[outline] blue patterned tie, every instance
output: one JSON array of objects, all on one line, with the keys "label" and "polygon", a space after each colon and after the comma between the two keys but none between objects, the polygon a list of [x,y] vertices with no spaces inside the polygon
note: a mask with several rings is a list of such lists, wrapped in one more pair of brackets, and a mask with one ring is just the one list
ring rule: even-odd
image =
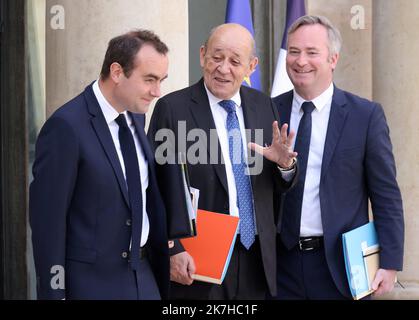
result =
[{"label": "blue patterned tie", "polygon": [[253,208],[253,198],[251,186],[250,177],[247,173],[247,166],[244,159],[244,155],[242,139],[238,120],[235,109],[235,103],[231,100],[224,100],[218,103],[228,112],[226,127],[227,125],[229,144],[229,153],[236,185],[237,195],[237,202],[239,211],[240,223],[240,236],[241,242],[246,249],[249,249],[255,240],[255,228]]},{"label": "blue patterned tie", "polygon": [[281,231],[281,239],[285,246],[289,249],[293,248],[298,242],[300,234],[301,216],[302,203],[303,197],[309,151],[312,125],[311,114],[315,107],[313,103],[309,101],[303,103],[301,107],[304,113],[299,124],[294,150],[298,153],[299,175],[297,183],[294,188],[289,191],[285,196],[284,209]]},{"label": "blue patterned tie", "polygon": [[116,120],[115,120],[119,126],[119,139],[124,162],[126,179],[128,190],[131,212],[132,226],[131,245],[130,262],[133,269],[137,271],[139,267],[141,234],[142,226],[142,210],[143,212],[142,196],[141,179],[138,160],[133,136],[128,126],[124,114],[120,114]]}]

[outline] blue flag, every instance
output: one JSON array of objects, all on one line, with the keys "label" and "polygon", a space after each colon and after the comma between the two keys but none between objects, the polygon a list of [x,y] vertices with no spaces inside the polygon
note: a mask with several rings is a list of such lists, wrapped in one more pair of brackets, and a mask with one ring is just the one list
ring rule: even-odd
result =
[{"label": "blue flag", "polygon": [[271,98],[281,94],[293,89],[293,86],[287,74],[286,69],[286,58],[287,50],[286,46],[287,42],[287,33],[290,26],[300,17],[305,15],[305,7],[304,0],[287,0],[287,6],[286,23],[282,40],[280,51],[278,57],[274,79],[271,92]]},{"label": "blue flag", "polygon": [[[227,3],[226,17],[225,22],[228,23],[236,23],[241,25],[248,29],[248,30],[254,37],[254,31],[253,27],[251,11],[250,4],[248,0],[228,0]],[[250,78],[245,78],[242,84],[251,87],[255,89],[261,90],[260,75],[259,67],[257,65],[255,71],[251,74]]]}]

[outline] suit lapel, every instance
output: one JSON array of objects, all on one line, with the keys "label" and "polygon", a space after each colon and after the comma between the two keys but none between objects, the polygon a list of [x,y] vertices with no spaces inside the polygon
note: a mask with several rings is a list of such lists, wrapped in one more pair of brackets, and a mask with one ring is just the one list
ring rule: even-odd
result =
[{"label": "suit lapel", "polygon": [[[345,122],[348,110],[345,108],[346,100],[341,90],[335,87],[332,102],[328,126],[325,143],[322,162],[321,175],[322,179],[325,173],[326,173],[334,152],[336,146],[342,132],[342,128]],[[281,125],[285,123],[290,123],[290,119],[292,107],[293,96],[293,92],[292,90],[274,99],[278,109]]]},{"label": "suit lapel", "polygon": [[140,143],[140,145],[143,151],[145,157],[148,163],[149,171],[149,175],[154,175],[155,169],[154,158],[153,151],[152,151],[148,140],[144,130],[145,124],[145,115],[137,114],[136,114],[129,112],[133,121]]},{"label": "suit lapel", "polygon": [[344,125],[347,115],[348,110],[345,108],[346,100],[341,90],[335,87],[333,96],[328,126],[325,143],[322,162],[321,175],[322,180],[327,171],[334,152],[336,146],[343,131],[342,129]]},{"label": "suit lapel", "polygon": [[255,130],[253,129],[259,128],[258,123],[258,114],[256,108],[257,104],[252,98],[248,91],[243,87],[242,87],[240,91],[241,97],[241,104],[242,104],[244,120],[245,124],[245,128],[248,129]]},{"label": "suit lapel", "polygon": [[[291,90],[282,96],[275,98],[274,99],[274,103],[276,104],[278,111],[280,119],[280,127],[285,123],[290,124],[290,119],[292,107],[293,95],[293,91]],[[290,127],[289,125],[288,128],[288,132],[289,134]]]},{"label": "suit lapel", "polygon": [[[251,134],[248,138],[246,133],[246,141],[249,137],[252,141],[247,141],[246,145],[243,147],[247,148],[247,143],[250,142],[254,142],[254,137],[252,137],[254,134],[254,130],[260,128],[258,124],[259,117],[256,109],[258,104],[252,98],[249,92],[243,85],[240,91],[241,99],[241,103],[243,110],[243,114],[245,126],[245,129],[251,130]],[[258,175],[250,175],[253,187],[255,185],[255,180]],[[251,150],[247,149],[248,154]]]},{"label": "suit lapel", "polygon": [[[223,158],[219,141],[217,141],[218,157],[211,152],[210,147],[211,143],[210,142],[210,129],[216,130],[215,124],[213,118],[205,89],[203,82],[203,79],[193,87],[191,98],[192,102],[189,107],[193,117],[197,125],[197,127],[205,131],[207,139],[207,149],[210,161],[222,185],[228,194],[228,188],[226,174],[224,165],[220,163],[220,159],[224,159]],[[217,137],[218,140],[218,134]]]},{"label": "suit lapel", "polygon": [[92,116],[91,121],[93,127],[101,144],[104,149],[107,156],[111,164],[115,174],[122,193],[127,204],[129,207],[129,201],[127,189],[121,166],[113,141],[110,131],[93,91],[92,84],[86,88],[84,93],[87,103],[87,107],[89,112]]},{"label": "suit lapel", "polygon": [[145,134],[144,128],[145,122],[145,115],[128,112],[130,115],[133,121],[139,140],[145,156],[147,160],[147,161],[152,162],[154,161],[153,153],[152,152],[147,138]]}]

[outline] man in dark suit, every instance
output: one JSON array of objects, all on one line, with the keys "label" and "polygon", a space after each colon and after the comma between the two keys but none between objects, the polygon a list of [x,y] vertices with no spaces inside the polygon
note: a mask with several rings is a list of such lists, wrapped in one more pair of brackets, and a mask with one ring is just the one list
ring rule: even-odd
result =
[{"label": "man in dark suit", "polygon": [[381,249],[379,269],[372,284],[377,295],[390,291],[394,285],[397,270],[402,270],[403,256],[404,228],[402,201],[396,178],[396,170],[388,128],[382,107],[378,104],[341,90],[333,85],[333,72],[338,61],[341,39],[339,31],[325,17],[303,16],[289,28],[286,60],[287,72],[294,86],[294,90],[274,98],[282,123],[289,123],[290,130],[297,131],[294,150],[298,153],[300,176],[295,188],[285,195],[283,218],[278,239],[278,299],[346,299],[351,297],[345,271],[342,244],[342,234],[369,222],[368,205],[370,200]]},{"label": "man in dark suit", "polygon": [[[195,270],[194,260],[176,240],[171,252],[171,298],[188,299],[264,299],[268,292],[276,293],[275,230],[275,219],[279,210],[275,203],[280,193],[291,186],[295,172],[293,161],[295,153],[290,150],[293,135],[287,137],[286,126],[280,131],[277,123],[278,117],[276,109],[270,98],[260,92],[241,85],[244,79],[250,76],[258,63],[254,53],[254,41],[248,30],[237,24],[224,24],[213,29],[206,43],[200,50],[200,60],[204,78],[190,87],[170,94],[158,100],[150,123],[149,136],[155,144],[157,162],[163,163],[157,167],[158,177],[168,212],[183,211],[180,199],[185,194],[167,184],[169,178],[176,169],[176,165],[159,161],[159,149],[164,143],[172,146],[167,148],[172,155],[165,154],[168,162],[182,154],[186,155],[187,164],[191,186],[200,190],[199,209],[240,216],[239,233],[226,276],[221,286],[195,281],[191,277]],[[256,141],[260,145],[270,143],[269,147],[264,147],[264,155],[252,173],[243,159],[251,159],[246,145],[249,141]],[[253,136],[258,129],[261,134],[259,140]],[[214,230],[214,237],[223,230]],[[245,129],[250,133],[246,139]],[[167,141],[163,136],[166,129]]]},{"label": "man in dark suit", "polygon": [[152,32],[145,30],[136,30],[112,39],[109,43],[99,79],[90,85],[79,95],[60,108],[47,120],[38,137],[36,148],[36,158],[33,168],[34,179],[30,186],[30,219],[39,299],[158,299],[167,297],[169,281],[169,262],[165,211],[159,191],[155,174],[155,160],[144,131],[144,115],[151,101],[160,95],[160,84],[167,76],[168,65],[167,46]]}]

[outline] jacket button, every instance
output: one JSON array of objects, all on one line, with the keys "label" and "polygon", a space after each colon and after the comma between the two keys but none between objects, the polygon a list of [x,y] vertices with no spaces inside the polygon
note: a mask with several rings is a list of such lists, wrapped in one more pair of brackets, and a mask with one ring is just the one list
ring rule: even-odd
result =
[{"label": "jacket button", "polygon": [[127,219],[126,221],[126,225],[128,226],[131,226],[132,223],[131,219]]},{"label": "jacket button", "polygon": [[123,251],[121,255],[123,259],[126,259],[128,256],[128,254],[125,250],[124,253]]}]

